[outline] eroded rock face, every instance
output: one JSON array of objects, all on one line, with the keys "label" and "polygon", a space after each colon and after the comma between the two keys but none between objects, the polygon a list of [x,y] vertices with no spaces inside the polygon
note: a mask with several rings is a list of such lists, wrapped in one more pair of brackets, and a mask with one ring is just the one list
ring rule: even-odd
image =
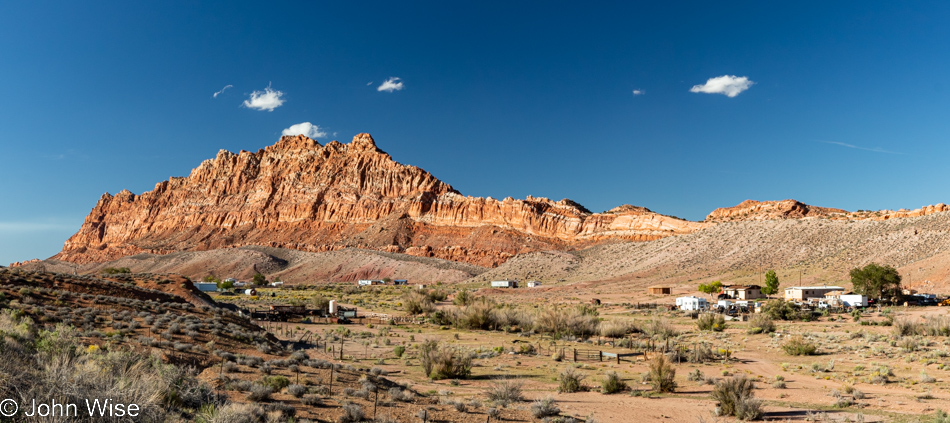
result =
[{"label": "eroded rock face", "polygon": [[746,200],[734,207],[718,208],[708,215],[704,222],[713,223],[736,221],[747,221],[816,218],[857,221],[866,220],[886,220],[894,218],[903,218],[924,216],[936,213],[950,211],[950,207],[942,203],[923,207],[919,209],[911,210],[902,209],[897,211],[887,210],[850,212],[842,209],[819,207],[805,204],[795,200],[765,201]]},{"label": "eroded rock face", "polygon": [[529,197],[523,200],[467,197],[420,168],[399,164],[377,147],[370,134],[358,134],[349,145],[333,141],[323,145],[304,136],[284,136],[276,144],[253,153],[220,151],[216,158],[204,161],[186,177],[175,177],[157,184],[154,190],[137,195],[127,191],[102,196],[80,229],[54,258],[78,263],[101,262],[144,252],[163,254],[178,251],[201,250],[249,245],[261,245],[311,251],[324,251],[355,247],[453,260],[494,267],[515,254],[540,250],[577,248],[599,242],[617,240],[645,241],[698,230],[705,224],[660,215],[641,207],[623,206],[595,215],[572,201]]},{"label": "eroded rock face", "polygon": [[707,216],[706,221],[711,222],[789,219],[812,217],[830,217],[848,212],[841,209],[827,208],[808,205],[795,200],[769,201],[762,202],[753,200],[747,200],[733,207],[716,209]]}]

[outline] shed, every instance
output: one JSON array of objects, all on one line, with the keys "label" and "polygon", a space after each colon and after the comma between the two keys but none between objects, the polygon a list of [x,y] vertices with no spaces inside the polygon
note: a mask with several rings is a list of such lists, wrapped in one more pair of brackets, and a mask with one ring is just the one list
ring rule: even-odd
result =
[{"label": "shed", "polygon": [[672,288],[667,286],[651,286],[647,288],[648,294],[655,295],[672,295]]},{"label": "shed", "polygon": [[408,285],[408,280],[404,279],[397,279],[393,280],[393,285]]},{"label": "shed", "polygon": [[543,284],[539,281],[529,281],[527,284],[528,287],[531,288],[539,287]]}]

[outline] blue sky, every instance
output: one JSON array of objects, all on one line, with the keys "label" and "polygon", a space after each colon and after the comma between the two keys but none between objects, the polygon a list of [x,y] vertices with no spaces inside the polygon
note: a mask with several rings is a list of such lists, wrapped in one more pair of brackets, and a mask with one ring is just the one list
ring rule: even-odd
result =
[{"label": "blue sky", "polygon": [[[849,209],[913,208],[950,200],[946,180],[950,60],[950,2],[849,2],[619,3],[518,2],[306,3],[184,2],[37,2],[0,3],[0,77],[5,83],[0,102],[0,200],[0,263],[54,255],[104,192],[147,191],[169,176],[182,176],[220,149],[253,151],[273,143],[292,125],[309,122],[330,138],[347,142],[358,132],[369,132],[397,161],[422,167],[467,195],[523,198],[528,195],[573,199],[597,212],[627,203],[698,221],[714,208],[734,205],[746,199],[773,200],[792,198],[811,204]],[[722,75],[750,80],[735,96],[690,90]],[[283,103],[269,111],[241,105],[268,85]],[[378,90],[394,76],[402,89]]]}]

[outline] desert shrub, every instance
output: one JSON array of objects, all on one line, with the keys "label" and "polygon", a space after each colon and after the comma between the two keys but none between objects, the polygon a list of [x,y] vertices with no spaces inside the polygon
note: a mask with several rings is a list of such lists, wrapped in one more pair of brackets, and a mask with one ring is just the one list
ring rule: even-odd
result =
[{"label": "desert shrub", "polygon": [[615,371],[607,371],[604,378],[601,383],[601,392],[605,394],[611,394],[623,391],[627,389],[628,387],[626,383],[620,377]]},{"label": "desert shrub", "polygon": [[673,392],[676,387],[675,376],[675,370],[671,362],[667,359],[665,355],[658,355],[650,362],[648,375],[653,389],[659,392]]},{"label": "desert shrub", "polygon": [[405,347],[400,345],[393,348],[394,355],[398,358],[401,358],[405,352],[406,348]]},{"label": "desert shrub", "polygon": [[686,380],[696,382],[701,382],[705,381],[706,377],[704,373],[699,369],[695,369],[694,371],[689,373]]},{"label": "desert shrub", "polygon": [[557,416],[560,412],[560,409],[557,405],[555,400],[551,397],[547,397],[543,399],[535,401],[531,406],[531,413],[536,418],[541,418],[553,416]]},{"label": "desert shrub", "polygon": [[406,402],[411,402],[414,398],[414,394],[410,391],[401,389],[397,387],[393,387],[389,389],[389,395],[391,399],[395,401]]},{"label": "desert shrub", "polygon": [[307,406],[312,407],[323,406],[323,398],[319,395],[305,395],[302,399],[302,403]]},{"label": "desert shrub", "polygon": [[339,416],[338,421],[340,423],[354,423],[361,422],[365,419],[365,414],[363,409],[359,404],[348,402],[343,405],[342,409],[343,413]]},{"label": "desert shrub", "polygon": [[511,328],[525,328],[529,329],[534,327],[536,323],[535,315],[524,310],[524,309],[508,305],[509,306],[495,308],[491,312],[493,320],[498,328],[502,328],[507,330]]},{"label": "desert shrub", "polygon": [[522,389],[524,384],[518,381],[514,381],[504,378],[491,383],[485,392],[488,400],[504,406],[517,402],[520,402],[524,400]]},{"label": "desert shrub", "polygon": [[775,326],[773,320],[768,315],[759,313],[752,316],[749,323],[748,334],[770,333],[775,331]]},{"label": "desert shrub", "polygon": [[431,298],[421,291],[415,290],[405,293],[402,300],[405,311],[412,315],[425,314],[429,314],[435,311],[436,308],[434,303]]},{"label": "desert shrub", "polygon": [[802,311],[800,306],[794,303],[778,300],[780,301],[771,301],[764,305],[761,313],[767,316],[773,320],[811,320],[812,316],[810,311]]},{"label": "desert shrub", "polygon": [[629,334],[640,332],[639,328],[635,324],[634,322],[628,321],[617,321],[609,321],[601,322],[599,326],[599,332],[601,336],[612,338],[622,338]]},{"label": "desert shrub", "polygon": [[933,336],[950,336],[950,318],[942,315],[932,315],[928,317],[927,322],[921,325],[919,332],[926,335]]},{"label": "desert shrub", "polygon": [[547,307],[541,310],[536,318],[534,328],[537,332],[549,334],[557,338],[567,335],[583,338],[587,338],[598,333],[599,321],[596,310],[587,305],[572,307]]},{"label": "desert shrub", "polygon": [[262,379],[262,384],[268,386],[272,388],[273,392],[279,392],[280,390],[289,386],[290,382],[288,378],[283,376],[269,376]]},{"label": "desert shrub", "polygon": [[195,420],[213,423],[258,423],[266,421],[266,413],[260,405],[254,404],[230,403],[224,406],[213,408],[206,408],[208,415],[202,416]]},{"label": "desert shrub", "polygon": [[472,356],[469,354],[454,346],[442,344],[434,340],[426,340],[420,346],[419,356],[420,364],[426,376],[434,380],[449,379],[462,379],[466,378],[471,374],[472,362]]},{"label": "desert shrub", "polygon": [[301,398],[307,391],[307,389],[305,386],[297,384],[293,384],[287,387],[287,393],[297,398]]},{"label": "desert shrub", "polygon": [[918,350],[919,346],[918,342],[914,338],[908,337],[904,337],[899,343],[901,349],[905,352],[913,352]]},{"label": "desert shrub", "polygon": [[704,363],[710,361],[716,360],[717,358],[713,351],[708,345],[704,344],[699,344],[687,352],[686,357],[687,361],[691,363]]},{"label": "desert shrub", "polygon": [[425,294],[430,301],[434,303],[445,301],[448,295],[444,289],[431,289],[433,290],[424,291]]},{"label": "desert shrub", "polygon": [[651,337],[665,339],[676,337],[678,333],[673,326],[667,319],[663,318],[658,315],[654,315],[652,319],[644,326],[643,331]]},{"label": "desert shrub", "polygon": [[467,329],[490,329],[497,326],[492,318],[492,311],[495,306],[495,302],[485,297],[479,297],[479,298],[471,300],[469,304],[456,310],[454,317],[454,323],[456,327]]},{"label": "desert shrub", "polygon": [[935,383],[936,381],[935,377],[930,376],[924,371],[922,370],[920,374],[919,379],[921,383]]},{"label": "desert shrub", "polygon": [[254,402],[260,402],[269,400],[274,391],[271,386],[259,384],[256,384],[251,387],[250,391],[247,396],[247,400]]},{"label": "desert shrub", "polygon": [[486,413],[490,418],[498,420],[500,417],[500,412],[501,411],[496,408],[493,407],[486,410]]},{"label": "desert shrub", "polygon": [[918,322],[905,318],[898,318],[900,319],[895,319],[892,325],[893,329],[895,335],[903,337],[904,336],[910,336],[917,335],[921,330],[921,326]]},{"label": "desert shrub", "polygon": [[724,330],[726,326],[724,316],[717,313],[701,313],[697,321],[697,325],[700,330],[715,331],[720,332]]},{"label": "desert shrub", "polygon": [[795,356],[806,355],[814,355],[818,348],[812,343],[807,341],[800,335],[791,338],[781,346],[782,348],[787,354]]},{"label": "desert shrub", "polygon": [[573,367],[566,367],[560,374],[558,378],[559,385],[558,392],[563,393],[569,393],[578,392],[584,390],[582,382],[586,376],[579,372]]},{"label": "desert shrub", "polygon": [[741,420],[755,420],[762,416],[761,406],[761,402],[755,399],[753,394],[754,384],[753,380],[743,375],[732,378],[726,379],[716,383],[713,389],[712,394],[713,399],[719,403],[717,411],[719,415],[728,416],[734,416]]},{"label": "desert shrub", "polygon": [[935,413],[932,419],[931,422],[936,423],[950,423],[950,414],[949,414],[939,409]]},{"label": "desert shrub", "polygon": [[459,307],[469,306],[474,300],[474,296],[467,290],[463,289],[456,293],[453,299],[453,304]]}]

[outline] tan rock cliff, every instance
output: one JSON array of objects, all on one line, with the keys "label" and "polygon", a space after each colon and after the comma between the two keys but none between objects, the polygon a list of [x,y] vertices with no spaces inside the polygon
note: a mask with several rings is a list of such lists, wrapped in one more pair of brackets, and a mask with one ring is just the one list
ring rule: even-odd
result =
[{"label": "tan rock cliff", "polygon": [[699,230],[704,224],[661,215],[641,207],[623,206],[595,215],[570,200],[555,201],[530,196],[524,200],[465,197],[421,168],[399,164],[377,147],[370,134],[358,134],[349,145],[332,141],[323,146],[304,136],[284,136],[276,144],[253,153],[220,151],[216,158],[204,161],[186,177],[175,177],[157,184],[153,190],[137,195],[127,191],[102,196],[78,232],[65,242],[63,250],[53,258],[80,263],[101,262],[139,253],[163,253],[253,245],[271,246],[309,251],[325,251],[356,247],[460,261],[486,266],[496,266],[515,254],[548,249],[569,249],[612,240],[646,241]]}]

